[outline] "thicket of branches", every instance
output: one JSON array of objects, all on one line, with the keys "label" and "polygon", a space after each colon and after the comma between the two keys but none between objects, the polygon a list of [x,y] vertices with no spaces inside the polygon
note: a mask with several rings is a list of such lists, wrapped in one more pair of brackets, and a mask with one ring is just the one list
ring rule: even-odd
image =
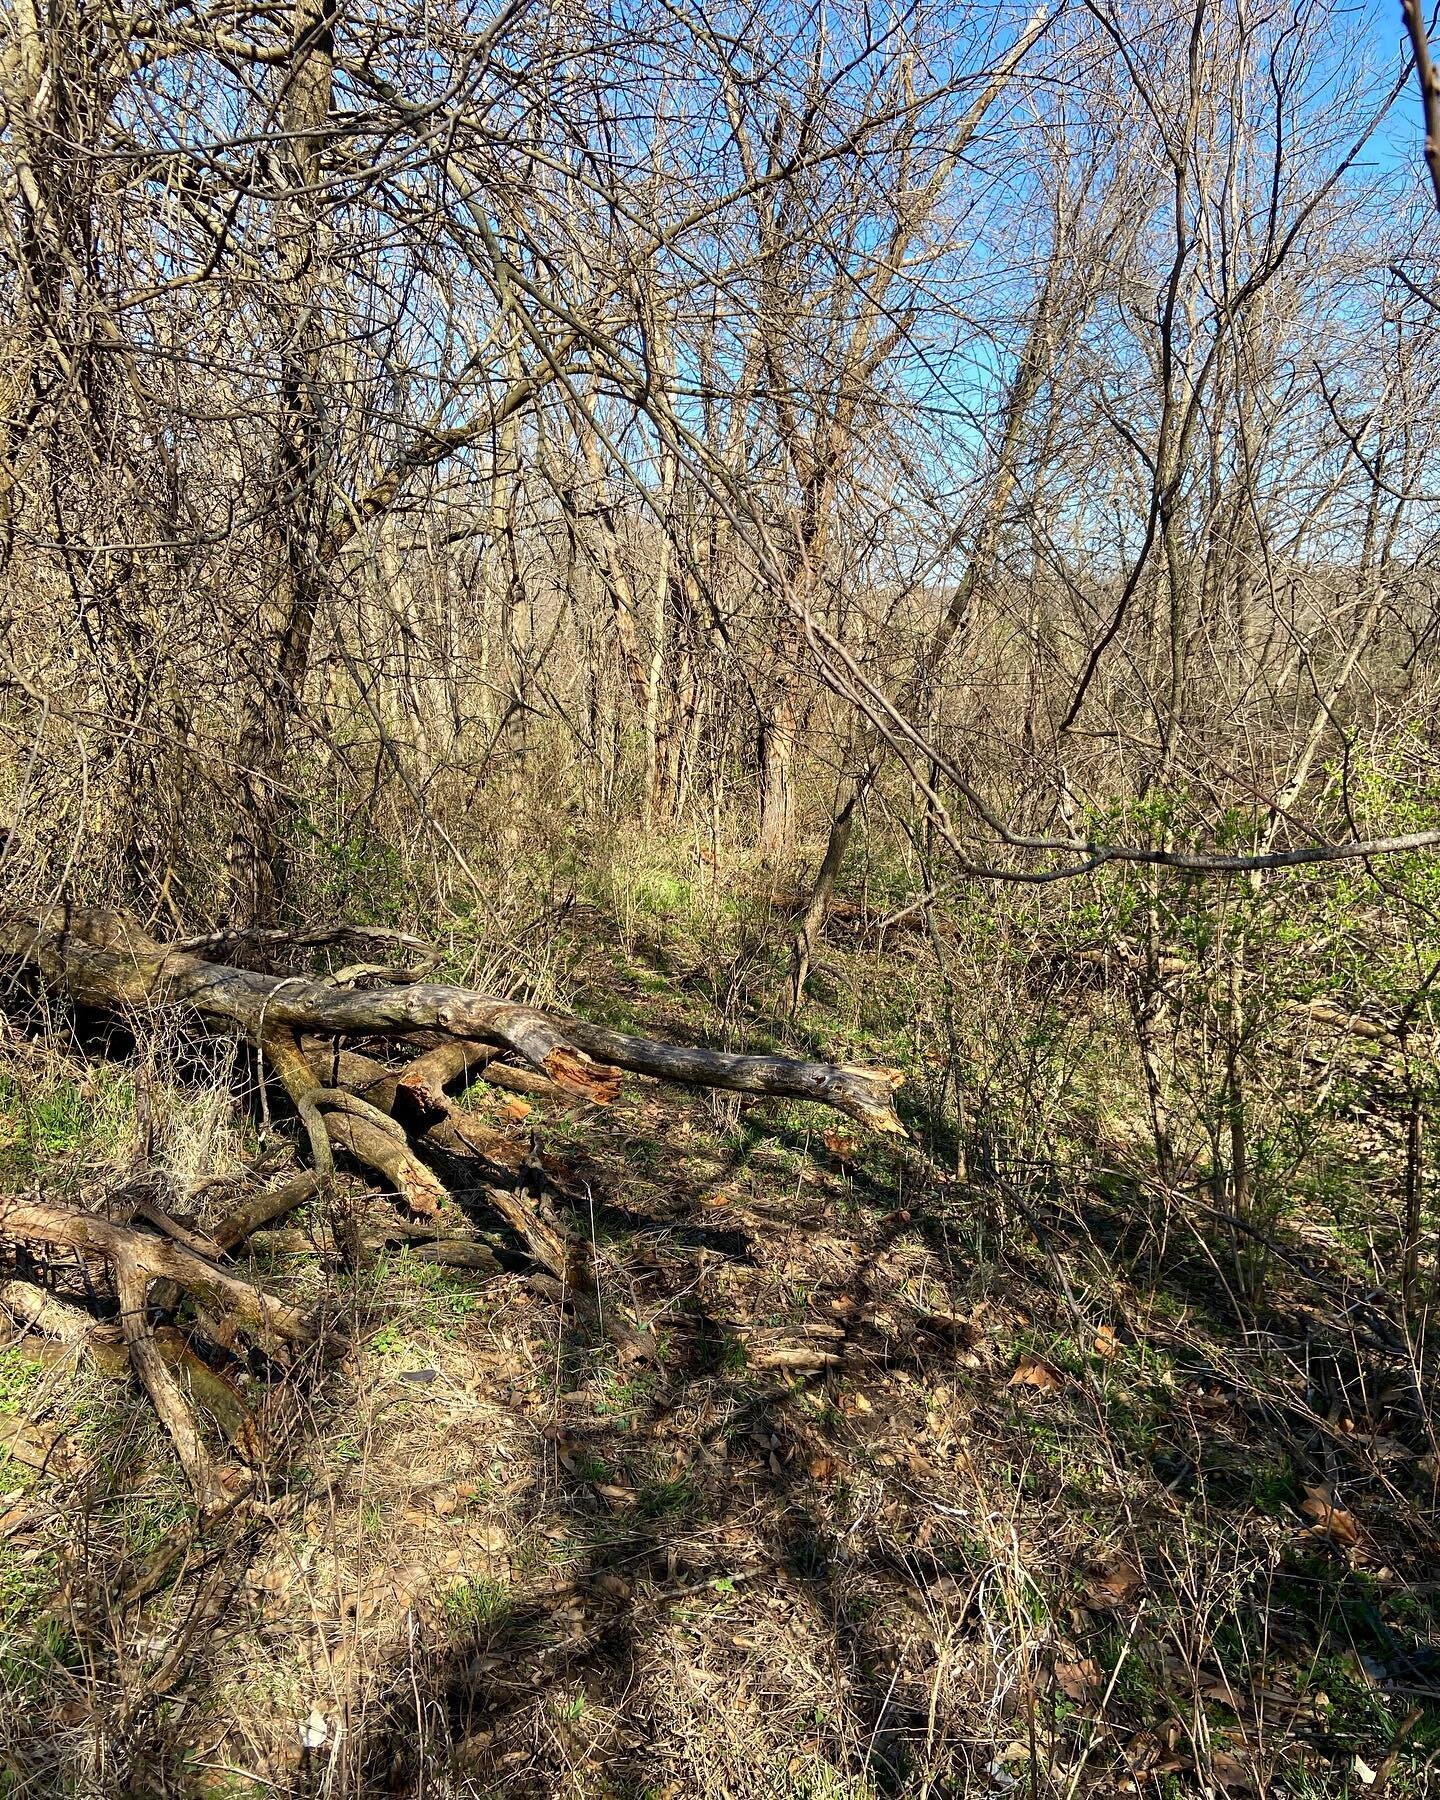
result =
[{"label": "thicket of branches", "polygon": [[[1432,678],[1433,222],[1395,111],[1410,69],[1359,39],[1343,11],[1079,7],[1030,22],[985,8],[835,18],[802,9],[251,7],[13,10],[6,39],[4,561],[8,880],[39,895],[67,878],[202,918],[267,916],[283,904],[297,818],[325,791],[441,838],[527,754],[572,767],[578,804],[676,819],[713,806],[753,812],[758,848],[777,857],[856,791],[907,785],[960,859],[1048,873],[1083,844],[1259,851],[1394,834],[1398,813],[1362,804],[1342,765],[1422,757]],[[1058,854],[1006,855],[1006,837],[1053,842]]]},{"label": "thicket of branches", "polygon": [[[844,1793],[1219,1791],[1430,1793],[1434,1775],[1440,1096],[1440,92],[1420,0],[1063,0],[1048,8],[927,0],[7,0],[0,12],[0,1327],[0,1789],[214,1793],[275,1773],[286,1793],[529,1791],[507,1692],[531,1709],[536,1783],[560,1760],[585,1792]],[[276,1622],[260,1548],[316,1581]],[[734,1761],[724,1739],[749,1706],[765,1727]],[[336,1555],[312,1570],[323,1495]]]},{"label": "thicket of branches", "polygon": [[[1405,1045],[1426,1027],[1435,959],[1425,850],[1436,841],[1435,228],[1414,114],[1412,41],[1334,7],[1072,5],[1028,18],[1010,9],[342,4],[101,7],[18,0],[6,18],[0,616],[6,891],[12,904],[125,903],[163,934],[286,923],[316,910],[467,910],[485,904],[495,844],[512,872],[536,843],[593,843],[627,821],[751,859],[793,895],[788,1004],[800,1008],[858,825],[895,904],[924,918],[946,983],[943,925],[980,904],[1042,954],[1060,919],[1123,953],[1161,1173],[1171,1157],[1177,978],[1223,1030],[1212,1146],[1244,1189],[1244,1058],[1271,992],[1255,971],[1305,906],[1354,905],[1280,998],[1356,1010],[1358,969],[1383,966],[1383,1027]],[[1078,875],[1052,904],[1013,888]]]}]

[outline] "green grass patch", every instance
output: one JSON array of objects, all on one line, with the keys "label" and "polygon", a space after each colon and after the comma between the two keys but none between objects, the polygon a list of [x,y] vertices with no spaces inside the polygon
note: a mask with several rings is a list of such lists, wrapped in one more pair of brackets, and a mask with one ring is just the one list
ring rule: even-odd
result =
[{"label": "green grass patch", "polygon": [[17,1416],[25,1414],[44,1374],[44,1365],[24,1355],[19,1347],[13,1344],[0,1348],[0,1415]]},{"label": "green grass patch", "polygon": [[443,1598],[442,1611],[447,1626],[455,1633],[481,1635],[491,1632],[508,1617],[512,1604],[509,1589],[505,1584],[485,1577],[466,1577],[452,1585]]},{"label": "green grass patch", "polygon": [[56,1166],[82,1159],[111,1158],[134,1131],[134,1083],[127,1074],[101,1066],[82,1081],[62,1077],[43,1079],[31,1087],[12,1074],[0,1074],[0,1176],[19,1183],[54,1174]]},{"label": "green grass patch", "polygon": [[667,1519],[672,1520],[695,1517],[700,1507],[700,1494],[690,1476],[683,1475],[647,1482],[637,1491],[636,1512],[648,1519]]}]

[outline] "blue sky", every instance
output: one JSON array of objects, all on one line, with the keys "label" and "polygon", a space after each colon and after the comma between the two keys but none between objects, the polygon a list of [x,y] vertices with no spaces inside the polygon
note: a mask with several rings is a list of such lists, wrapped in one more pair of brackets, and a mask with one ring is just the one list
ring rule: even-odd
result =
[{"label": "blue sky", "polygon": [[[1424,130],[1418,88],[1413,73],[1404,92],[1376,139],[1379,155],[1392,159],[1394,163],[1411,167],[1418,183],[1426,181],[1422,153]],[[1383,71],[1398,70],[1402,57],[1408,57],[1408,41],[1405,37],[1399,0],[1362,0],[1356,10],[1362,21],[1364,36],[1372,48],[1377,67]]]}]

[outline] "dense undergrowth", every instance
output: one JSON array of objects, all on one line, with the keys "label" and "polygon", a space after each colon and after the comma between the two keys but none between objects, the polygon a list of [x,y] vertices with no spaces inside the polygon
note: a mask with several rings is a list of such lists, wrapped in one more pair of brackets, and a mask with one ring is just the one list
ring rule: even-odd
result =
[{"label": "dense undergrowth", "polygon": [[[343,1362],[314,1369],[255,1502],[198,1536],[172,1452],[132,1386],[16,1331],[0,1353],[0,1792],[7,1794],[772,1796],[1226,1794],[1425,1797],[1440,1786],[1440,1605],[1435,1582],[1438,1461],[1428,1328],[1435,1264],[1428,1167],[1429,869],[1225,890],[1125,876],[1053,897],[959,891],[905,914],[927,871],[873,854],[845,898],[799,1018],[783,1012],[784,892],[714,843],[617,834],[583,852],[519,844],[489,890],[412,893],[404,864],[358,853],[315,896],[329,914],[419,922],[449,944],[449,973],[673,1036],[899,1066],[909,1147],[864,1141],[815,1109],[629,1083],[611,1109],[531,1103],[478,1086],[471,1097],[565,1169],[578,1232],[594,1244],[601,1293],[654,1328],[658,1363],[623,1364],[603,1337],[520,1281],[437,1270],[401,1249],[347,1268],[325,1207],[255,1239],[255,1266],[277,1292],[329,1305],[351,1333]],[[155,1178],[196,1224],[246,1168],[280,1169],[295,1153],[291,1122],[256,1096],[246,1059],[174,1025],[130,1034],[15,1003],[0,1073],[0,1181],[102,1205]]]}]

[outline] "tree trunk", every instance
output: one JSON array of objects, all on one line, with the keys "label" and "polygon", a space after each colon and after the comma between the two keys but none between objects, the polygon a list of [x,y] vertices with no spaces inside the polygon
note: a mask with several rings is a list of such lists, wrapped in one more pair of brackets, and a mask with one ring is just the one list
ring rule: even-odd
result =
[{"label": "tree trunk", "polygon": [[333,477],[323,396],[325,349],[322,199],[323,155],[331,107],[338,0],[295,0],[291,54],[279,98],[286,190],[277,202],[275,251],[279,267],[280,331],[279,410],[263,568],[272,585],[262,600],[255,687],[237,747],[242,799],[227,854],[231,920],[238,925],[273,923],[286,891],[289,811],[286,769],[310,660],[311,644],[325,582],[326,534]]},{"label": "tree trunk", "polygon": [[672,508],[676,476],[676,456],[667,450],[662,457],[661,499],[665,515],[657,549],[657,567],[654,574],[650,650],[646,672],[644,722],[644,785],[643,814],[646,825],[659,823],[666,812],[662,756],[663,742],[664,681],[673,568]]},{"label": "tree trunk", "polygon": [[[1007,398],[994,480],[986,500],[966,569],[927,642],[919,667],[900,698],[901,707],[914,709],[927,700],[936,676],[953,642],[969,632],[978,600],[998,561],[1006,512],[1018,480],[1025,421],[1046,371],[1053,320],[1054,284],[1047,281]],[[792,1012],[801,1006],[815,947],[822,933],[851,835],[854,807],[864,803],[882,767],[882,739],[873,725],[866,728],[863,739],[864,766],[853,791],[831,824],[824,855],[792,946],[790,970],[790,1000]]]},{"label": "tree trunk", "polygon": [[786,670],[777,682],[767,711],[761,719],[758,737],[758,825],[757,846],[762,856],[775,862],[783,859],[793,847],[795,830],[794,775],[798,728],[793,687]]},{"label": "tree trunk", "polygon": [[853,830],[854,813],[873,780],[873,764],[857,781],[832,821],[823,858],[809,898],[798,922],[791,948],[790,1009],[793,1016],[802,1003],[815,949],[832,905],[836,885]]}]

